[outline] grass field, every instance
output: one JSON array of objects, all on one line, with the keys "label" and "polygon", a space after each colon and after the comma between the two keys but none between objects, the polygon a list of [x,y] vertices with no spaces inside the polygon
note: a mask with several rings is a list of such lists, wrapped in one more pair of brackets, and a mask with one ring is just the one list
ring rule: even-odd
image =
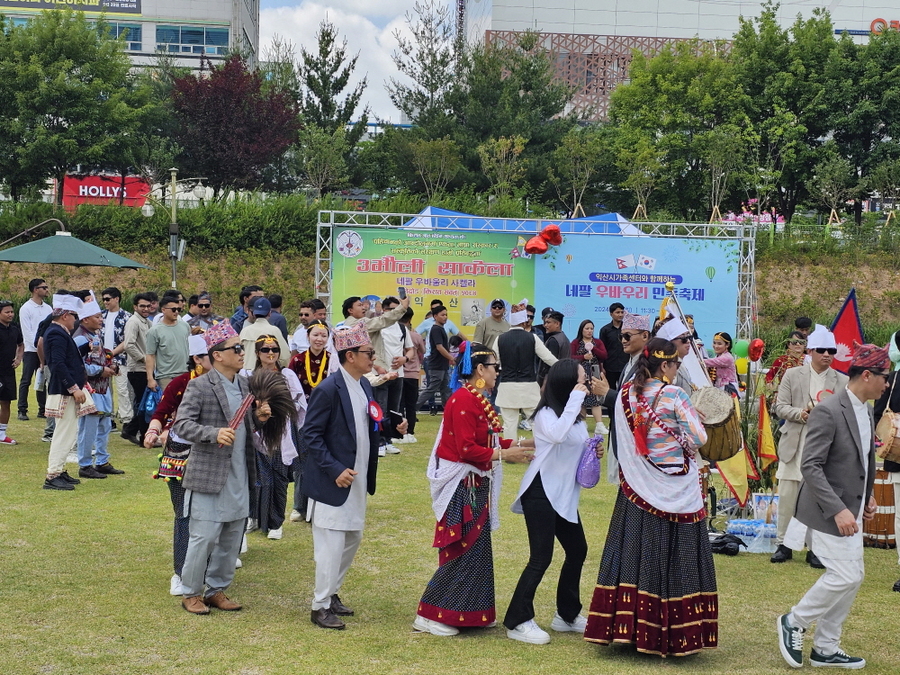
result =
[{"label": "grass field", "polygon": [[[411,628],[418,599],[436,565],[429,491],[424,472],[439,418],[425,417],[417,430],[418,444],[403,446],[403,454],[381,459],[377,494],[370,499],[365,539],[340,595],[356,612],[343,632],[325,631],[309,620],[314,573],[310,526],[286,522],[284,540],[273,542],[254,532],[229,595],[244,604],[244,611],[199,617],[187,614],[169,594],[172,512],[165,484],[151,479],[157,453],[137,448],[113,434],[110,445],[113,463],[127,474],[84,482],[73,492],[42,491],[48,445],[40,441],[43,420],[34,419],[9,425],[20,445],[2,449],[4,470],[0,474],[0,562],[3,566],[0,587],[0,673],[107,674],[221,673],[238,675],[340,673],[642,673],[650,669],[688,673],[766,673],[790,671],[777,650],[774,627],[776,616],[788,609],[817,578],[818,572],[799,562],[771,565],[766,555],[716,556],[720,598],[720,648],[690,658],[665,660],[637,654],[627,647],[605,648],[588,644],[573,634],[554,634],[550,645],[534,646],[508,640],[502,627],[470,630],[453,639],[414,633]],[[896,551],[866,549],[867,577],[845,628],[844,649],[868,659],[867,673],[898,673],[893,619],[900,595],[889,592],[898,575]],[[525,468],[506,464],[500,530],[493,534],[498,615],[501,619],[528,554],[523,518],[507,511]],[[582,492],[581,511],[590,548],[582,582],[584,604],[590,601],[615,492],[610,485]],[[554,612],[555,580],[561,560],[558,554],[536,598],[537,621],[547,629]]]}]

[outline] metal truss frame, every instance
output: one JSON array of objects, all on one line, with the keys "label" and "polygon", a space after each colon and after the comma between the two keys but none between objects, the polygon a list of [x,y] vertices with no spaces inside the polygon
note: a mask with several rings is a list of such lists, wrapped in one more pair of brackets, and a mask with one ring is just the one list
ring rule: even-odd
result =
[{"label": "metal truss frame", "polygon": [[[467,215],[428,215],[321,210],[318,215],[316,235],[315,286],[317,297],[325,303],[330,313],[333,298],[331,292],[333,241],[333,230],[337,225],[364,228],[398,229],[420,220],[426,229],[429,219],[440,219],[440,230],[494,231],[534,235],[550,224],[557,224],[564,234],[569,233],[620,237],[624,235],[605,232],[610,221],[491,218]],[[755,284],[755,255],[756,227],[742,223],[707,224],[684,223],[631,222],[642,234],[625,236],[649,236],[667,238],[734,240],[739,241],[738,298],[736,336],[740,339],[751,339],[756,333],[757,306]]]}]

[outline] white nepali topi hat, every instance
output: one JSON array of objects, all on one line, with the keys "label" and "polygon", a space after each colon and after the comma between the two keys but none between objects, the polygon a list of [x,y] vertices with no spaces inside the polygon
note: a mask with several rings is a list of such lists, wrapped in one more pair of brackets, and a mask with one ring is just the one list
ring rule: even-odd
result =
[{"label": "white nepali topi hat", "polygon": [[65,312],[70,312],[78,315],[81,310],[83,303],[78,297],[70,294],[55,294],[52,301],[53,309],[53,316],[56,317],[62,316]]},{"label": "white nepali topi hat", "polygon": [[78,315],[79,319],[83,319],[87,317],[93,316],[102,312],[102,310],[93,291],[90,291],[90,295],[86,301],[82,302],[82,306],[78,311]]},{"label": "white nepali topi hat", "polygon": [[200,356],[208,353],[208,349],[204,335],[190,335],[188,339],[189,349],[189,356]]},{"label": "white nepali topi hat", "polygon": [[629,330],[650,331],[651,328],[650,315],[642,315],[632,314],[626,311],[623,318],[622,325],[622,330]]},{"label": "white nepali topi hat", "polygon": [[673,317],[662,325],[657,332],[657,337],[671,341],[676,338],[691,332],[679,318]]},{"label": "white nepali topi hat", "polygon": [[333,333],[333,337],[335,349],[339,352],[348,350],[371,344],[371,340],[364,321],[360,321],[351,327],[344,327],[336,328]]},{"label": "white nepali topi hat", "polygon": [[807,338],[807,349],[827,348],[836,349],[836,340],[834,334],[823,325],[816,324],[815,329]]}]

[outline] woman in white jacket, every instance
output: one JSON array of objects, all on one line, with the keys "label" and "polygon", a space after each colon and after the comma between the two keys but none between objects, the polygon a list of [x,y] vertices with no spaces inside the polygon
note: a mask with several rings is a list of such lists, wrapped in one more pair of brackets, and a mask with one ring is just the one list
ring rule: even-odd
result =
[{"label": "woman in white jacket", "polygon": [[585,373],[575,360],[565,359],[554,364],[547,375],[541,399],[533,416],[534,426],[535,455],[523,478],[518,495],[511,508],[513,512],[524,514],[529,541],[530,557],[517,585],[504,620],[508,637],[531,644],[544,644],[550,641],[550,635],[540,628],[534,620],[535,613],[533,603],[535,592],[552,560],[554,539],[558,539],[565,553],[557,588],[557,612],[550,627],[557,632],[584,632],[586,618],[581,616],[580,583],[582,568],[587,552],[587,544],[578,511],[580,492],[575,476],[588,431],[587,426],[581,414],[588,389],[585,385]]}]

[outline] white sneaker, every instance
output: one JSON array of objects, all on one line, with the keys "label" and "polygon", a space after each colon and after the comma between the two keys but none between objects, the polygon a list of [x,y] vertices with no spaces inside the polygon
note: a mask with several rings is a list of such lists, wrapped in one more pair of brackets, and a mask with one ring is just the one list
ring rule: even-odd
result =
[{"label": "white sneaker", "polygon": [[404,435],[403,437],[393,439],[393,444],[405,444],[409,442],[406,440],[408,435]]},{"label": "white sneaker", "polygon": [[512,639],[531,644],[546,644],[550,642],[550,635],[539,627],[533,619],[519,625],[515,628],[507,631],[507,636]]},{"label": "white sneaker", "polygon": [[550,626],[552,630],[559,632],[571,632],[584,633],[587,625],[587,619],[581,615],[577,615],[573,621],[567,622],[557,613],[554,617]]},{"label": "white sneaker", "polygon": [[258,523],[257,519],[249,518],[248,517],[245,531],[249,533],[257,529],[258,529]]},{"label": "white sneaker", "polygon": [[274,540],[278,540],[282,539],[283,535],[283,527],[280,527],[276,529],[270,529],[267,534],[268,539]]},{"label": "white sneaker", "polygon": [[290,522],[300,522],[303,520],[303,516],[297,509],[292,509],[291,513],[289,517]]},{"label": "white sneaker", "polygon": [[399,454],[401,453],[401,449],[392,444],[387,444],[385,448],[387,454]]},{"label": "white sneaker", "polygon": [[385,457],[386,453],[385,446],[379,446],[378,455],[380,457]]},{"label": "white sneaker", "polygon": [[239,558],[237,558],[235,568],[237,569],[242,568],[243,565],[241,559]]},{"label": "white sneaker", "polygon": [[182,584],[181,577],[177,574],[173,574],[170,581],[170,595],[175,596],[179,596],[184,594],[184,590]]},{"label": "white sneaker", "polygon": [[66,463],[68,463],[77,464],[79,460],[78,461],[78,456],[76,452],[69,452],[66,457]]},{"label": "white sneaker", "polygon": [[428,619],[417,615],[413,625],[414,629],[421,632],[426,632],[439,637],[455,636],[460,632],[457,628]]},{"label": "white sneaker", "polygon": [[518,427],[519,429],[528,431],[532,430],[532,426],[530,422],[528,420],[524,420],[519,423]]},{"label": "white sneaker", "polygon": [[246,534],[244,534],[242,538],[242,541],[239,553],[245,553],[248,551],[248,547]]},{"label": "white sneaker", "polygon": [[418,443],[418,441],[415,436],[410,434],[406,434],[404,437],[404,442],[409,443]]}]

